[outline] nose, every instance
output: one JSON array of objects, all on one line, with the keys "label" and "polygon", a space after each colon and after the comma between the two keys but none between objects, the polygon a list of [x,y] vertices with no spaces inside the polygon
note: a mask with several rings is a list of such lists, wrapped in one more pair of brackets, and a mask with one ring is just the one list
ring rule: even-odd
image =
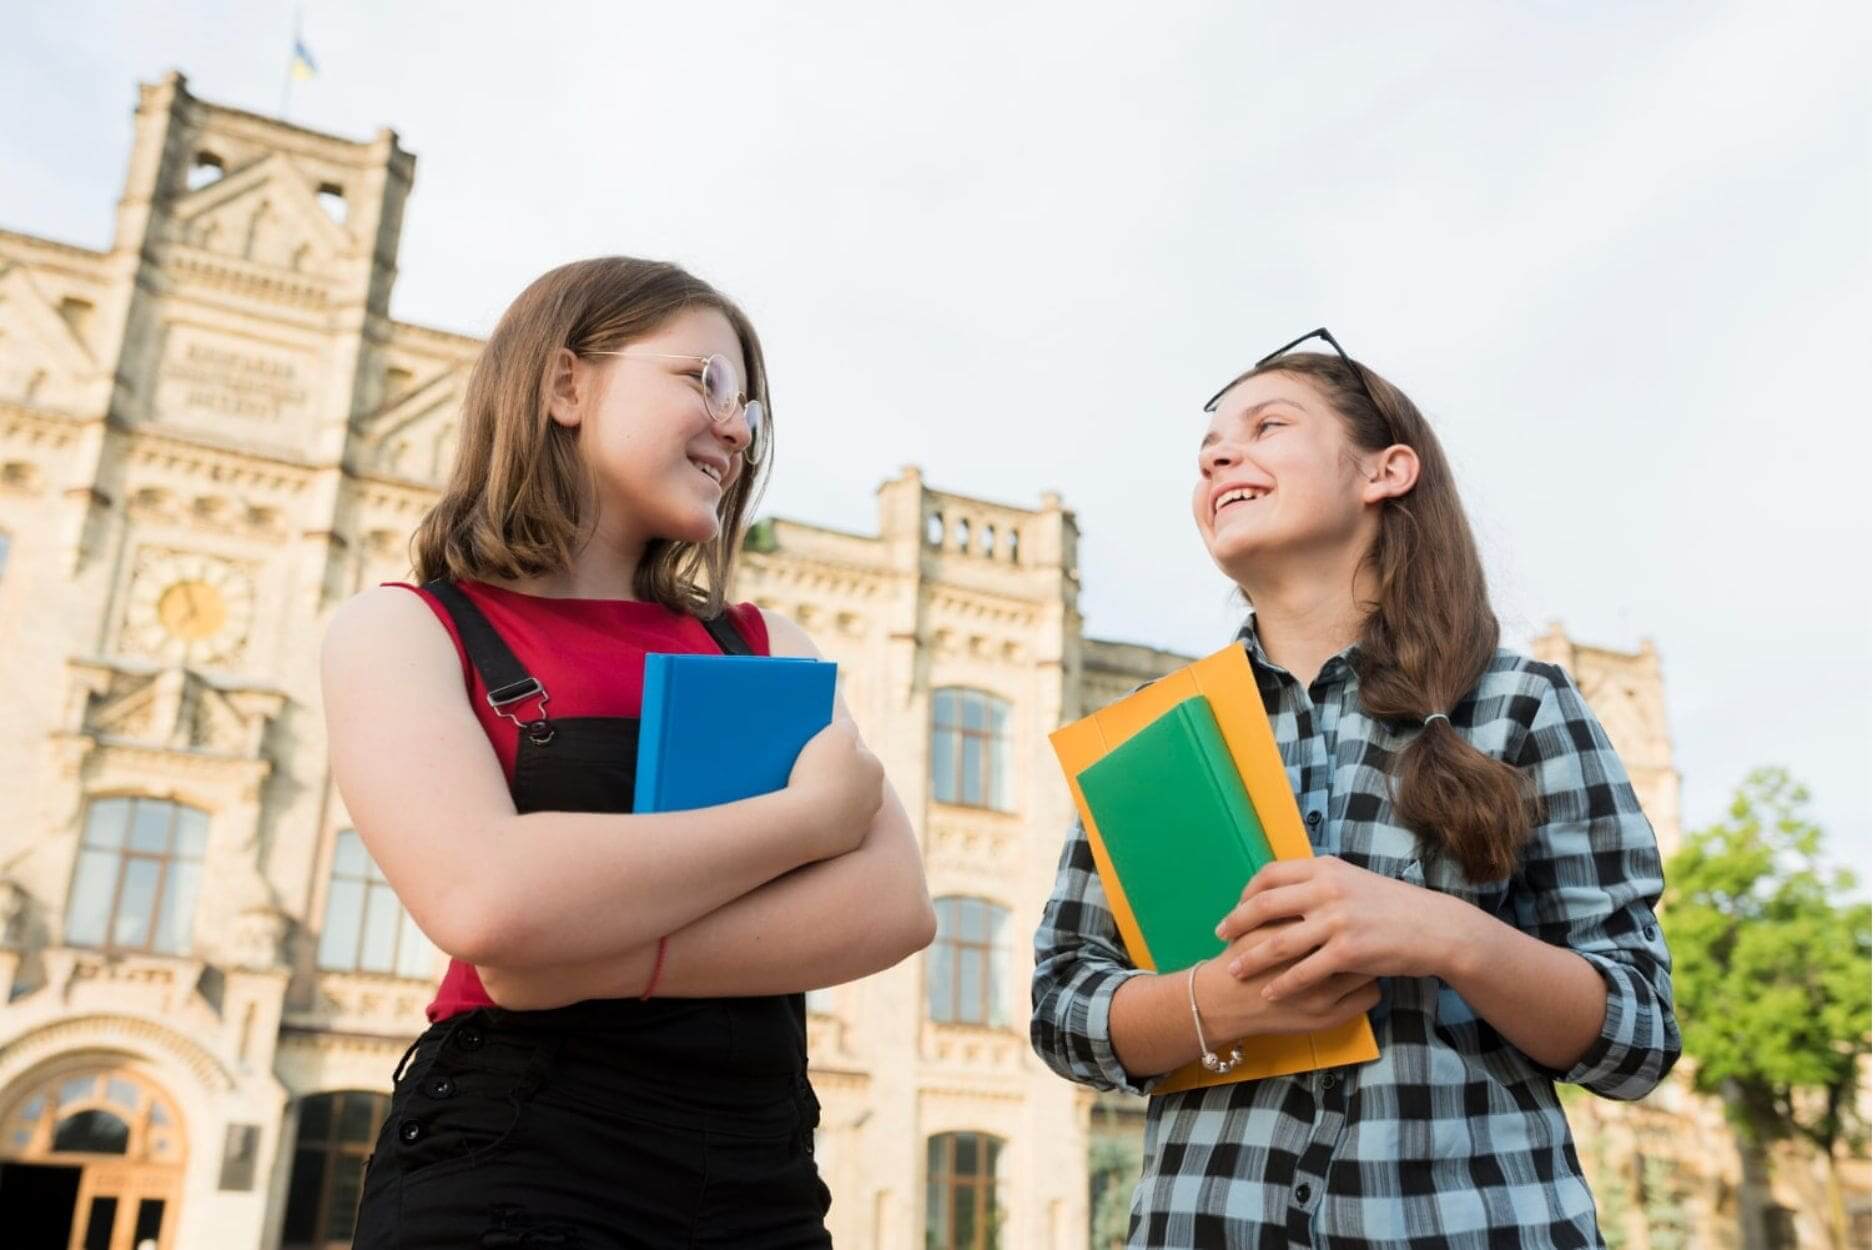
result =
[{"label": "nose", "polygon": [[1199,457],[1201,473],[1206,475],[1238,465],[1243,459],[1241,451],[1230,442],[1221,439],[1202,448]]},{"label": "nose", "polygon": [[746,414],[746,407],[738,407],[732,415],[720,421],[713,422],[713,431],[717,439],[734,454],[739,455],[750,446],[753,438]]}]

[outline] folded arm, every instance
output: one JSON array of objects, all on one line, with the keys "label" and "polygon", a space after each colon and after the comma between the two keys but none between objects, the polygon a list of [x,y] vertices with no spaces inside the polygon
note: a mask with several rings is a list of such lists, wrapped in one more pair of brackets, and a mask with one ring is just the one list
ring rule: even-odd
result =
[{"label": "folded arm", "polygon": [[698,811],[646,814],[516,812],[501,766],[468,701],[454,644],[429,608],[408,590],[380,587],[347,601],[329,625],[322,655],[322,682],[334,777],[364,843],[419,926],[442,951],[469,962],[523,967],[595,960],[643,947],[786,873],[853,847],[859,839],[856,825],[842,842],[821,804],[795,788]]},{"label": "folded arm", "polygon": [[[922,855],[908,816],[888,783],[884,802],[860,846],[851,852],[801,867],[755,889],[671,933],[655,993],[660,997],[750,996],[799,992],[853,980],[890,967],[927,946],[935,934],[935,917],[923,875]],[[656,938],[624,954],[545,968],[518,969],[499,964],[477,966],[486,989],[498,1004],[519,1009],[539,1009],[587,999],[632,996],[644,992],[656,952]],[[786,617],[768,616],[772,654],[818,656],[812,641]],[[836,719],[852,720],[842,700],[837,702]]]}]

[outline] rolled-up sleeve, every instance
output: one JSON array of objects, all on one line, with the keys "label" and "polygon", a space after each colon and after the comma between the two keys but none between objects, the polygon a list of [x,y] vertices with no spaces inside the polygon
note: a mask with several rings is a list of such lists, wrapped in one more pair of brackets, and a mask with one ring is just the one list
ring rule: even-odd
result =
[{"label": "rolled-up sleeve", "polygon": [[1077,818],[1071,827],[1060,860],[1056,882],[1035,937],[1035,965],[1031,987],[1032,1013],[1030,1029],[1032,1048],[1049,1068],[1069,1080],[1101,1090],[1122,1090],[1137,1094],[1150,1093],[1154,1080],[1137,1080],[1125,1071],[1112,1049],[1108,1019],[1114,994],[1129,978],[1149,974],[1133,965],[1124,951],[1084,830]]},{"label": "rolled-up sleeve", "polygon": [[1674,1010],[1670,956],[1654,910],[1664,886],[1659,846],[1623,766],[1599,721],[1563,670],[1541,666],[1550,679],[1518,761],[1538,785],[1545,811],[1526,850],[1515,899],[1519,927],[1538,938],[1576,951],[1600,973],[1609,990],[1600,1036],[1572,1068],[1549,1075],[1614,1100],[1643,1098],[1659,1084],[1681,1055],[1681,1038]]}]

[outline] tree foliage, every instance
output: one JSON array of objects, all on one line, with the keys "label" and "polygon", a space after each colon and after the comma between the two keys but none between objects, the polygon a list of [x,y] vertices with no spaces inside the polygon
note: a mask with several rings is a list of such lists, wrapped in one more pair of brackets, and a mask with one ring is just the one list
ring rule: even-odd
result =
[{"label": "tree foliage", "polygon": [[1808,817],[1809,792],[1781,769],[1759,769],[1746,778],[1724,819],[1692,834],[1667,866],[1662,919],[1673,955],[1677,1013],[1698,1089],[1721,1096],[1737,1130],[1761,1142],[1798,1134],[1829,1154],[1840,1144],[1859,1144],[1867,1128],[1858,1111],[1858,1095],[1870,1042],[1871,978],[1870,906],[1847,897],[1856,885],[1852,872],[1828,869],[1822,859],[1822,829]]}]

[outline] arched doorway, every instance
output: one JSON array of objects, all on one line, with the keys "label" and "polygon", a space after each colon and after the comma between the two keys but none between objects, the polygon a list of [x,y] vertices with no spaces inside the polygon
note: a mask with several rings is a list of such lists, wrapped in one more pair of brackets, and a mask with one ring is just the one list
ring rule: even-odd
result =
[{"label": "arched doorway", "polygon": [[18,1244],[70,1250],[171,1250],[186,1149],[183,1126],[172,1098],[140,1074],[123,1066],[94,1062],[64,1066],[0,1102],[0,1210],[6,1211],[9,1239],[19,1236]]}]

